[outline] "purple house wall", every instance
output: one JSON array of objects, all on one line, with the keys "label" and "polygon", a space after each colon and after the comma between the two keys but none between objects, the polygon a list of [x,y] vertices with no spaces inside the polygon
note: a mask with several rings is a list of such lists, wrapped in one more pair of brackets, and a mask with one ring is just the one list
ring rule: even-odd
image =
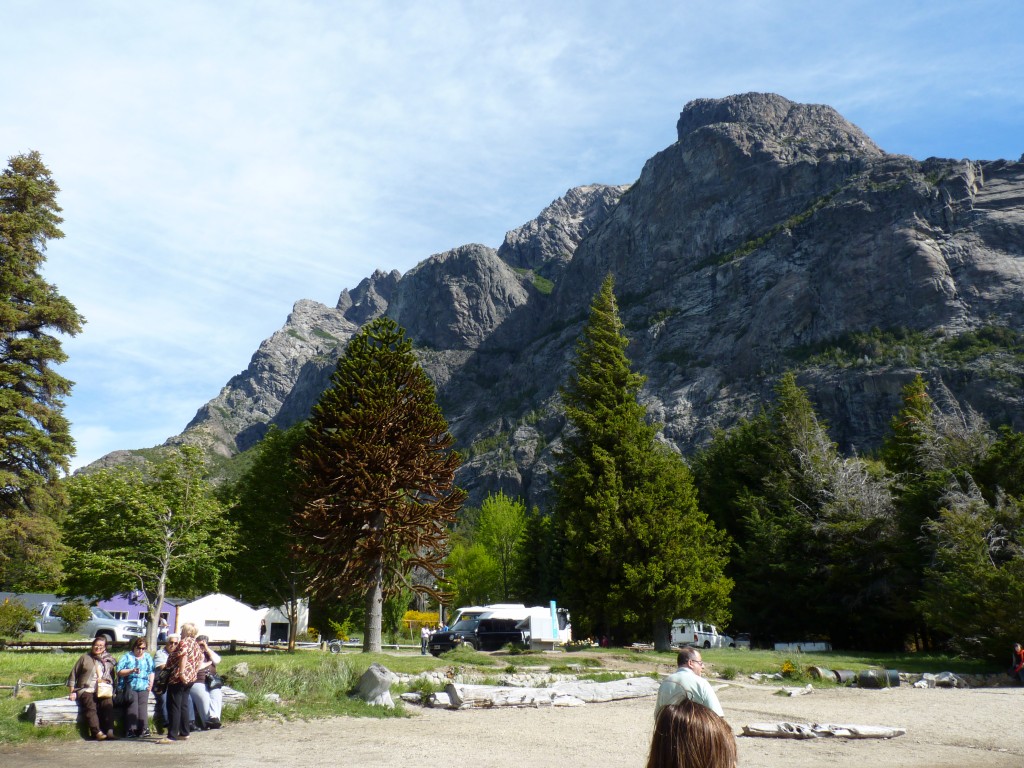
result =
[{"label": "purple house wall", "polygon": [[[145,620],[147,616],[147,609],[144,603],[139,599],[139,593],[134,592],[126,594],[117,595],[108,600],[101,600],[96,604],[116,617],[130,620],[139,619]],[[166,616],[171,631],[176,631],[177,607],[182,601],[167,597],[162,604],[161,613]]]}]

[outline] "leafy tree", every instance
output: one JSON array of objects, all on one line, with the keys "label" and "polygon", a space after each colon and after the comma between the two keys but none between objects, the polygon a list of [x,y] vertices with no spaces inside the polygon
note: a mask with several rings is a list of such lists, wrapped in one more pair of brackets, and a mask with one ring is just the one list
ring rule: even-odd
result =
[{"label": "leafy tree", "polygon": [[417,362],[405,333],[390,318],[382,317],[371,322],[353,337],[339,360],[331,384],[313,410],[308,430],[296,453],[301,477],[302,504],[295,518],[296,550],[311,567],[313,588],[336,597],[362,593],[366,602],[365,652],[380,652],[382,602],[405,586],[417,591],[438,594],[430,585],[409,583],[411,569],[420,568],[436,580],[441,577],[448,531],[466,494],[454,486],[454,474],[460,462],[445,420],[437,404],[433,385]]},{"label": "leafy tree", "polygon": [[504,602],[513,598],[517,557],[525,533],[526,521],[525,505],[520,499],[512,499],[500,491],[496,494],[490,494],[482,503],[477,523],[476,540],[483,545],[497,564],[500,580],[499,598]]},{"label": "leafy tree", "polygon": [[207,480],[200,452],[196,447],[183,446],[154,466],[148,475],[136,468],[122,466],[70,478],[68,482],[71,505],[63,525],[64,540],[69,547],[66,592],[105,597],[135,591],[149,611],[148,643],[155,645],[160,608],[169,589],[184,597],[215,589],[236,536]]},{"label": "leafy tree", "polygon": [[925,523],[925,529],[934,546],[934,556],[924,572],[924,585],[918,606],[931,626],[947,634],[958,650],[995,659],[1005,655],[1008,639],[1019,638],[1024,632],[1024,541],[1024,507],[1019,500],[1001,496],[993,505],[986,502],[976,487],[967,492],[953,489],[944,497],[944,507],[939,516]]},{"label": "leafy tree", "polygon": [[456,540],[452,546],[445,575],[451,595],[451,604],[455,606],[472,605],[485,605],[496,601],[501,587],[501,574],[500,567],[486,547],[481,542],[472,542],[461,538]]},{"label": "leafy tree", "polygon": [[671,619],[685,612],[698,611],[711,621],[726,618],[729,583],[722,573],[727,545],[698,509],[690,475],[680,458],[659,448],[638,397],[644,378],[631,370],[610,275],[592,302],[590,317],[578,342],[570,376],[561,393],[570,425],[555,477],[557,527],[564,538],[564,575],[561,592],[580,630],[654,637],[657,645],[667,647]]},{"label": "leafy tree", "polygon": [[892,487],[898,511],[894,561],[888,577],[898,604],[894,621],[907,634],[915,634],[919,646],[935,645],[932,629],[940,629],[935,622],[926,619],[919,610],[926,569],[935,557],[934,538],[923,535],[933,521],[939,518],[950,493],[974,493],[977,489],[973,475],[980,468],[984,475],[984,463],[996,444],[994,436],[984,420],[971,410],[964,411],[939,384],[943,404],[941,408],[928,393],[927,385],[919,375],[903,389],[903,406],[891,422],[891,431],[884,441],[881,456],[893,476]]},{"label": "leafy tree", "polygon": [[827,635],[842,645],[877,644],[876,638],[884,637],[883,645],[894,643],[890,632],[892,597],[885,577],[892,563],[895,510],[884,472],[877,464],[840,456],[806,395],[791,373],[780,378],[772,405],[753,419],[743,421],[731,431],[717,433],[711,446],[696,457],[695,466],[701,494],[736,541],[736,554],[729,570],[738,586],[733,595],[734,613],[740,626],[753,627],[765,638]]},{"label": "leafy tree", "polygon": [[267,604],[285,606],[289,621],[289,649],[294,651],[301,601],[309,597],[307,568],[295,555],[295,537],[291,527],[292,515],[298,495],[300,478],[295,464],[294,453],[304,436],[305,426],[304,422],[284,432],[273,427],[260,443],[252,449],[255,455],[251,464],[238,481],[222,495],[230,499],[229,516],[237,529],[246,533],[230,556],[223,580],[226,589],[253,604]]},{"label": "leafy tree", "polygon": [[47,241],[63,237],[56,195],[59,189],[37,151],[12,157],[0,178],[0,585],[13,589],[45,588],[59,578],[61,553],[59,536],[52,510],[60,506],[59,490],[54,487],[61,473],[67,471],[74,448],[67,419],[63,415],[64,400],[73,383],[57,373],[54,366],[67,360],[56,334],[77,335],[84,321],[72,304],[41,276]]}]

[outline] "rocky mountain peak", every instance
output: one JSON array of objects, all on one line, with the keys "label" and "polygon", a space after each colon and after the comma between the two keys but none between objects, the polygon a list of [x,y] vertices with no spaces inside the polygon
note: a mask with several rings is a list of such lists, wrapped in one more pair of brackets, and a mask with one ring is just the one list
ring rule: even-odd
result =
[{"label": "rocky mountain peak", "polygon": [[379,316],[385,312],[392,298],[401,276],[397,269],[386,273],[378,269],[369,277],[363,279],[351,293],[346,289],[342,290],[335,308],[342,311],[347,319],[359,326]]},{"label": "rocky mountain peak", "polygon": [[826,105],[796,103],[776,94],[751,92],[718,99],[697,99],[688,103],[680,115],[677,125],[678,140],[683,142],[703,128],[734,136],[746,135],[749,139],[768,144],[795,148],[806,154],[819,154],[823,152],[847,152],[858,155],[881,156],[885,153],[860,129],[848,121],[834,109]]}]

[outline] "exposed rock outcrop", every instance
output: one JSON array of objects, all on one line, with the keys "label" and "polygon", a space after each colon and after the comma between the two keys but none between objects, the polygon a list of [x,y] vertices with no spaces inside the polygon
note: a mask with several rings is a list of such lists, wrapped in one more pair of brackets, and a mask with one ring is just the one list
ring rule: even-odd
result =
[{"label": "exposed rock outcrop", "polygon": [[[347,339],[363,323],[385,312],[407,328],[467,461],[459,478],[474,502],[497,488],[542,505],[550,493],[550,473],[564,424],[557,397],[591,298],[606,274],[613,273],[635,367],[649,377],[642,397],[664,440],[687,453],[759,406],[782,371],[794,368],[843,449],[863,450],[877,445],[899,403],[900,390],[917,372],[990,418],[1024,430],[1020,390],[1024,366],[1014,350],[994,344],[972,355],[941,353],[958,338],[994,326],[1013,336],[1024,331],[1024,162],[921,160],[886,153],[829,106],[797,104],[774,94],[744,94],[723,99],[701,99],[688,104],[677,121],[678,140],[646,162],[638,179],[628,187],[587,186],[571,190],[533,220],[509,232],[499,251],[473,244],[430,257],[406,274],[376,272],[351,292],[343,291],[335,309],[300,301],[282,330],[263,343],[251,362],[174,440],[198,441],[225,455],[251,446],[271,422],[287,426],[307,416]],[[878,342],[859,347],[849,341],[854,333],[873,333]]]}]

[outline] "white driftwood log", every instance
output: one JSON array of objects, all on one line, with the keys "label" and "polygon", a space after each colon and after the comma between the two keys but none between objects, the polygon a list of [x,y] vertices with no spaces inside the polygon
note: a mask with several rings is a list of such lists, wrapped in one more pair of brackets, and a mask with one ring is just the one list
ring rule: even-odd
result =
[{"label": "white driftwood log", "polygon": [[[45,726],[69,724],[76,724],[78,717],[78,708],[76,703],[65,696],[59,698],[40,700],[31,702],[26,706],[24,711],[27,718],[31,719],[36,726]],[[222,686],[223,706],[234,706],[245,700],[246,694],[226,686]],[[154,718],[155,697],[150,695],[148,707],[149,717]]]},{"label": "white driftwood log", "polygon": [[511,707],[576,706],[581,706],[584,702],[572,696],[560,693],[551,688],[504,687],[481,685],[472,685],[449,683],[444,690],[451,702],[451,707],[457,709]]},{"label": "white driftwood log", "polygon": [[571,696],[588,703],[596,703],[657,695],[660,683],[650,677],[637,677],[605,682],[583,681],[565,681],[552,684],[551,689],[565,695]]},{"label": "white driftwood log", "polygon": [[856,739],[878,738],[887,739],[905,735],[907,729],[896,727],[864,725],[779,722],[777,723],[753,723],[743,726],[743,735],[750,736],[776,738],[803,739],[830,737]]}]

